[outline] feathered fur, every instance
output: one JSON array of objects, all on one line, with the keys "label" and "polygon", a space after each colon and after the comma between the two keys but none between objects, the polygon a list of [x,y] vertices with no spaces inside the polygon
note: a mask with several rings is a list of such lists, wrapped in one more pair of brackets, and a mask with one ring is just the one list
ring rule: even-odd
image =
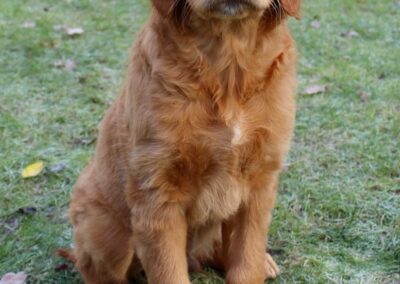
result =
[{"label": "feathered fur", "polygon": [[103,120],[94,157],[81,175],[74,189],[70,210],[75,245],[73,258],[86,283],[127,283],[130,276],[143,268],[150,283],[189,284],[188,264],[210,264],[226,270],[227,283],[262,283],[266,277],[276,277],[279,270],[266,251],[266,239],[274,205],[279,173],[290,143],[295,118],[296,54],[294,43],[285,20],[287,15],[298,16],[299,1],[255,1],[267,6],[263,11],[254,11],[251,16],[237,20],[210,18],[196,11],[196,7],[210,0],[160,1],[152,1],[155,8],[139,35],[131,53],[126,79],[121,92]]}]

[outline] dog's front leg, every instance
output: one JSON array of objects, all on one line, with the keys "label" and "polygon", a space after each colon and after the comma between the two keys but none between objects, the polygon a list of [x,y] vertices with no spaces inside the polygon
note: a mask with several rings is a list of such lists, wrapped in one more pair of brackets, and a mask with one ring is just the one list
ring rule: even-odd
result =
[{"label": "dog's front leg", "polygon": [[[186,254],[187,230],[187,225],[184,213],[182,209],[178,203],[169,203],[167,202],[156,207],[152,204],[145,204],[137,205],[138,208],[134,209],[132,215],[132,221],[134,230],[135,248],[145,271],[149,284],[190,284]],[[146,208],[143,212],[138,212],[139,207]]]},{"label": "dog's front leg", "polygon": [[266,278],[275,278],[279,272],[278,268],[271,258],[266,252],[266,245],[268,230],[272,215],[272,211],[275,203],[276,189],[278,178],[278,172],[268,174],[266,187],[262,188],[254,188],[250,194],[249,200],[241,207],[237,215],[223,225],[223,247],[227,276],[226,283],[231,284],[257,284],[264,283]]}]

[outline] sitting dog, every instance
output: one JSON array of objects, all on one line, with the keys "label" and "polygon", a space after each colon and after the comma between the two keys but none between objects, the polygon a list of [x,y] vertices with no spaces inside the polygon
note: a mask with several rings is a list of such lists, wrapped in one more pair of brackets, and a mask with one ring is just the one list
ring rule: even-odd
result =
[{"label": "sitting dog", "polygon": [[70,255],[86,283],[128,283],[130,276],[143,269],[150,284],[190,284],[189,271],[207,264],[226,271],[226,282],[230,284],[259,284],[278,275],[279,269],[266,250],[266,242],[278,185],[279,174],[292,137],[295,115],[296,68],[296,49],[287,24],[288,16],[299,17],[300,0],[153,0],[150,18],[142,29],[132,50],[125,82],[120,93],[103,120],[94,157],[81,175],[74,189],[70,209],[75,246]]}]

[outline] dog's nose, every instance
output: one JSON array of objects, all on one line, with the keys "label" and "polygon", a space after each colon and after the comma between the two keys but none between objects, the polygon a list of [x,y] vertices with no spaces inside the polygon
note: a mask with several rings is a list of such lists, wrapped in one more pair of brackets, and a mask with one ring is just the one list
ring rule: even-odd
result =
[{"label": "dog's nose", "polygon": [[249,1],[241,0],[223,0],[221,1],[215,1],[211,7],[211,11],[214,12],[227,16],[236,16],[244,13],[250,10],[255,8],[253,4]]}]

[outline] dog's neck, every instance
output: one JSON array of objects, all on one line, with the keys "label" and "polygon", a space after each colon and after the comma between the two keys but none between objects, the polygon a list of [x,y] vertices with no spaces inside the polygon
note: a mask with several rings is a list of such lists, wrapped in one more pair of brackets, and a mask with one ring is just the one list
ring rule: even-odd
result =
[{"label": "dog's neck", "polygon": [[[272,62],[265,58],[266,44],[273,39],[274,30],[280,25],[280,21],[265,22],[264,15],[260,14],[251,18],[235,21],[204,19],[193,14],[185,27],[177,26],[156,14],[152,20],[161,47],[166,48],[160,51],[160,56],[170,62],[175,60],[176,66],[180,66],[185,73],[197,74],[192,83],[208,89],[207,93],[211,93],[215,102],[224,112],[235,109],[234,105],[246,100],[246,96],[253,94],[263,79]],[[235,114],[226,113],[225,115],[228,119]]]},{"label": "dog's neck", "polygon": [[226,69],[230,65],[238,65],[238,67],[243,67],[245,59],[252,55],[257,46],[258,23],[258,19],[248,19],[237,21],[224,21],[212,20],[208,21],[201,19],[195,19],[192,21],[191,32],[193,41],[200,53],[207,59],[209,63],[217,73],[221,72]]},{"label": "dog's neck", "polygon": [[[234,110],[233,104],[238,103],[248,91],[250,84],[255,81],[254,74],[250,70],[259,69],[254,67],[255,57],[257,57],[260,42],[258,42],[259,24],[259,19],[247,19],[239,21],[206,21],[201,19],[192,21],[193,37],[193,41],[199,53],[204,59],[204,74],[210,75],[204,78],[206,82],[210,82],[215,81],[217,86],[212,92],[214,95],[214,99],[221,109]],[[227,119],[233,118],[234,113],[227,114]],[[211,76],[215,78],[208,78]]]},{"label": "dog's neck", "polygon": [[[210,65],[215,65],[217,71],[221,71],[225,66],[219,62],[219,59],[224,58],[228,59],[231,63],[238,63],[240,66],[241,58],[254,54],[254,50],[259,47],[260,41],[265,36],[260,36],[260,34],[266,35],[275,29],[282,21],[285,18],[281,12],[277,13],[271,8],[266,11],[253,13],[250,17],[239,20],[204,18],[193,13],[188,12],[187,16],[177,22],[173,19],[161,18],[155,11],[158,27],[159,35],[162,39],[178,48],[191,46],[190,54],[193,54],[193,48],[195,48],[197,53],[204,57],[208,60]],[[183,56],[185,50],[180,50]]]}]

